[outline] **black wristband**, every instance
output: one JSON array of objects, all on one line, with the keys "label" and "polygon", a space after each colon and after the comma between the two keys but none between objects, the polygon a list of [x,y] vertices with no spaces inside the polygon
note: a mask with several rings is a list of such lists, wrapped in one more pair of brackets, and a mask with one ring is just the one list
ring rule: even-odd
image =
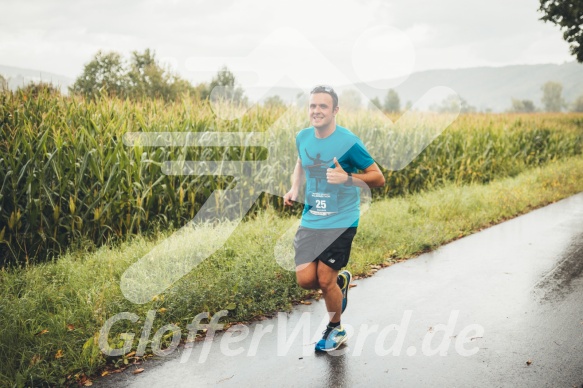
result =
[{"label": "black wristband", "polygon": [[344,186],[351,186],[353,185],[352,174],[353,173],[349,172],[346,174],[348,175],[348,179],[344,184]]}]

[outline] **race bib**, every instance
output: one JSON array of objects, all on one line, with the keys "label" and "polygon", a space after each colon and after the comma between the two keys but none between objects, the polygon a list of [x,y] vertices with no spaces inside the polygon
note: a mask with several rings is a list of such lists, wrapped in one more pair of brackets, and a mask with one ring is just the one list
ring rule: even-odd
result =
[{"label": "race bib", "polygon": [[309,213],[320,216],[327,216],[338,212],[337,193],[321,192],[311,192],[308,197],[308,203],[310,207]]}]

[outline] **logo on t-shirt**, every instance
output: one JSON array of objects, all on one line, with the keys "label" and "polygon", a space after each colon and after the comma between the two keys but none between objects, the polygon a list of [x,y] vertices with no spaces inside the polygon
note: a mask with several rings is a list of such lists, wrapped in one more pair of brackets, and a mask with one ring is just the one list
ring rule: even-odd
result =
[{"label": "logo on t-shirt", "polygon": [[337,190],[329,190],[331,189],[327,183],[326,173],[329,166],[333,159],[327,160],[323,160],[320,153],[316,153],[315,158],[308,152],[307,148],[303,148],[306,155],[313,163],[305,166],[308,171],[308,178],[314,180],[313,191],[309,191],[307,197],[310,208],[310,213],[319,216],[327,216],[338,212],[337,199]]}]

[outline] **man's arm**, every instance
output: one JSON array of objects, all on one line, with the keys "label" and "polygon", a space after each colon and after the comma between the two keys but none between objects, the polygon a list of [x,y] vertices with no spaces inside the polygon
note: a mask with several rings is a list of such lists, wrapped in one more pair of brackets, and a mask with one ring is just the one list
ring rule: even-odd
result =
[{"label": "man's arm", "polygon": [[298,197],[299,191],[303,183],[304,183],[305,173],[301,163],[301,159],[299,157],[298,159],[292,175],[292,187],[289,192],[284,195],[284,205],[291,206],[293,205],[293,201],[296,201]]},{"label": "man's arm", "polygon": [[373,162],[373,164],[365,169],[362,173],[356,174],[352,174],[353,178],[353,184],[356,186],[360,186],[364,187],[364,184],[368,185],[368,187],[383,187],[385,184],[385,179],[377,164]]},{"label": "man's arm", "polygon": [[[367,187],[381,187],[385,185],[385,179],[377,164],[374,163],[362,171],[362,173],[352,174],[353,179],[352,180],[354,186]],[[336,158],[334,158],[335,168],[327,170],[327,182],[333,184],[345,184],[349,179],[347,173],[342,168]]]}]

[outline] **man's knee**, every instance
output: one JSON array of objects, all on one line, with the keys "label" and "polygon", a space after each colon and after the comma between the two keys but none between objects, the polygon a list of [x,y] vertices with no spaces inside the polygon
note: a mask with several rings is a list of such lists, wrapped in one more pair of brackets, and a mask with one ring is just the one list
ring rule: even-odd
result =
[{"label": "man's knee", "polygon": [[333,289],[333,287],[337,287],[337,282],[336,278],[324,277],[320,277],[319,279],[318,277],[319,288],[324,292],[326,292]]}]

